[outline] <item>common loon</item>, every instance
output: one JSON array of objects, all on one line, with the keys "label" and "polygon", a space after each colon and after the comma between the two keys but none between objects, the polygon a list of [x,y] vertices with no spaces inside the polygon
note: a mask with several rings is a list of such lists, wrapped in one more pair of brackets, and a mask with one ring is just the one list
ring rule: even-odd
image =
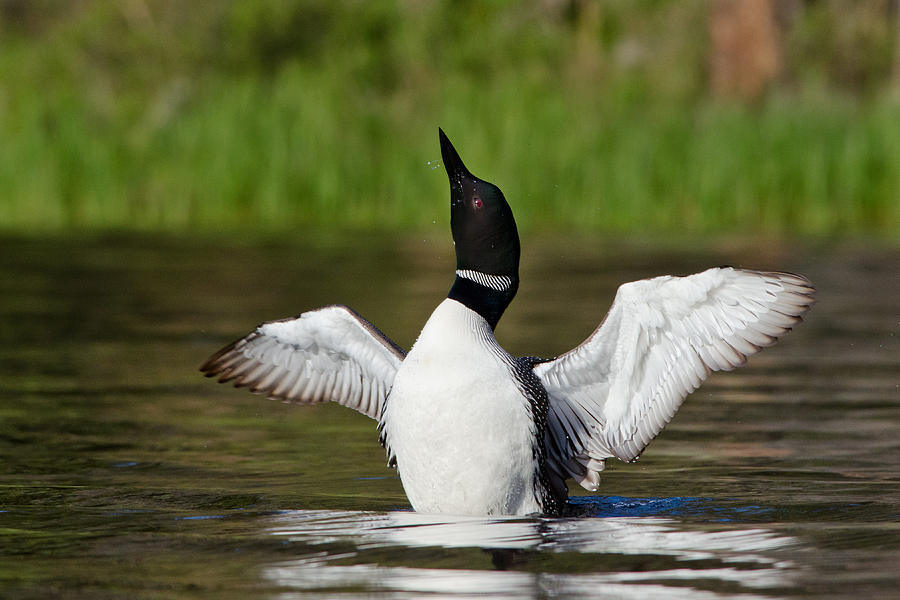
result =
[{"label": "common loon", "polygon": [[814,288],[803,275],[717,267],[687,277],[663,276],[621,285],[603,322],[581,345],[551,360],[511,356],[496,342],[493,330],[518,289],[520,244],[512,212],[499,187],[471,175],[443,131],[439,130],[442,160],[450,181],[451,227],[457,258],[456,276],[446,299],[431,314],[409,354],[348,306],[331,305],[284,320],[268,322],[208,358],[200,371],[273,398],[305,404],[332,400],[377,420],[381,441],[414,509],[421,512],[484,515],[560,514],[567,500],[567,478],[573,478],[587,490],[596,491],[607,458],[634,461],[670,420],[683,401],[712,371],[733,369],[789,331],[813,303]]}]

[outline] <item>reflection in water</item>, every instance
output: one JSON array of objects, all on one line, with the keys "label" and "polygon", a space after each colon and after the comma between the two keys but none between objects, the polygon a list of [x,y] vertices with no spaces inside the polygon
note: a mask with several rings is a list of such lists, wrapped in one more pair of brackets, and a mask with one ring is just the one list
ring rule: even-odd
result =
[{"label": "reflection in water", "polygon": [[[452,517],[403,512],[381,513],[317,511],[296,511],[279,515],[270,533],[310,548],[305,557],[266,567],[263,574],[274,584],[296,591],[329,593],[354,588],[374,592],[393,592],[457,598],[475,594],[496,597],[596,597],[597,593],[621,597],[690,598],[721,597],[709,589],[724,587],[742,591],[731,597],[748,598],[757,597],[743,590],[772,590],[789,585],[792,563],[777,556],[777,551],[797,544],[795,539],[760,528],[734,530],[691,527],[664,517],[629,517],[554,519]],[[412,548],[479,549],[491,554],[491,563],[482,570],[435,568],[406,561],[403,567],[377,563],[389,556],[379,550]],[[573,570],[593,572],[531,573],[528,560],[548,554],[580,554]],[[333,547],[350,544],[351,551],[335,553]],[[628,557],[628,568],[616,569],[623,557]],[[637,566],[634,557],[646,557]]]}]

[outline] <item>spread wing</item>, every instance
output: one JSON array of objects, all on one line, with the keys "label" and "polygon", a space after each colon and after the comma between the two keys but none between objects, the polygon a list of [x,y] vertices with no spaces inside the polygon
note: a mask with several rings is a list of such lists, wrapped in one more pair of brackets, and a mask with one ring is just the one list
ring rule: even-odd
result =
[{"label": "spread wing", "polygon": [[700,385],[713,370],[731,370],[743,364],[749,356],[774,343],[791,328],[812,305],[815,290],[804,276],[784,273],[716,268],[685,277],[666,276],[622,284],[604,321],[583,344],[549,362],[537,364],[534,369],[550,396],[549,427],[554,462],[588,489],[596,490],[606,457],[634,460],[671,419],[687,395]]},{"label": "spread wing", "polygon": [[249,386],[250,391],[278,399],[305,404],[332,401],[354,409],[374,419],[378,419],[397,370],[405,356],[405,352],[370,323],[350,308],[340,305],[334,305],[301,314],[295,318],[264,323],[247,336],[232,343],[210,357],[199,369],[209,377],[218,376],[219,383],[234,380],[236,387]]}]

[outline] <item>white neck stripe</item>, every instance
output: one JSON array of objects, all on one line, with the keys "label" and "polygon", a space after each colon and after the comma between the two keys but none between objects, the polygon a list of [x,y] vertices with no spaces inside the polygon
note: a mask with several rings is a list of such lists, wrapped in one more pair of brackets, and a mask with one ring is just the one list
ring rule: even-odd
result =
[{"label": "white neck stripe", "polygon": [[472,270],[456,270],[457,276],[473,281],[481,285],[497,291],[507,291],[512,285],[512,278],[508,276],[504,276],[487,274]]}]

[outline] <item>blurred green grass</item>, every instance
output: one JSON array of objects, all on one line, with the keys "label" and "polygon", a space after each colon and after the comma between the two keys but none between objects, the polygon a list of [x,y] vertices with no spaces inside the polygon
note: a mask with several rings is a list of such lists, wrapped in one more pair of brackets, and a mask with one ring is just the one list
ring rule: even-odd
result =
[{"label": "blurred green grass", "polygon": [[[473,172],[502,186],[524,229],[569,229],[610,232],[752,232],[813,235],[864,234],[897,237],[900,216],[900,103],[876,77],[862,78],[851,91],[820,82],[822,70],[814,64],[755,104],[712,101],[705,90],[705,3],[606,3],[600,17],[586,18],[566,6],[548,13],[550,3],[256,2],[57,2],[45,0],[0,15],[0,230],[128,229],[182,231],[247,229],[276,232],[305,227],[415,229],[446,216],[446,179],[438,160],[437,126],[443,126]],[[809,26],[799,31],[788,49],[816,43]],[[886,68],[877,59],[891,48],[874,46],[873,71]]]}]

